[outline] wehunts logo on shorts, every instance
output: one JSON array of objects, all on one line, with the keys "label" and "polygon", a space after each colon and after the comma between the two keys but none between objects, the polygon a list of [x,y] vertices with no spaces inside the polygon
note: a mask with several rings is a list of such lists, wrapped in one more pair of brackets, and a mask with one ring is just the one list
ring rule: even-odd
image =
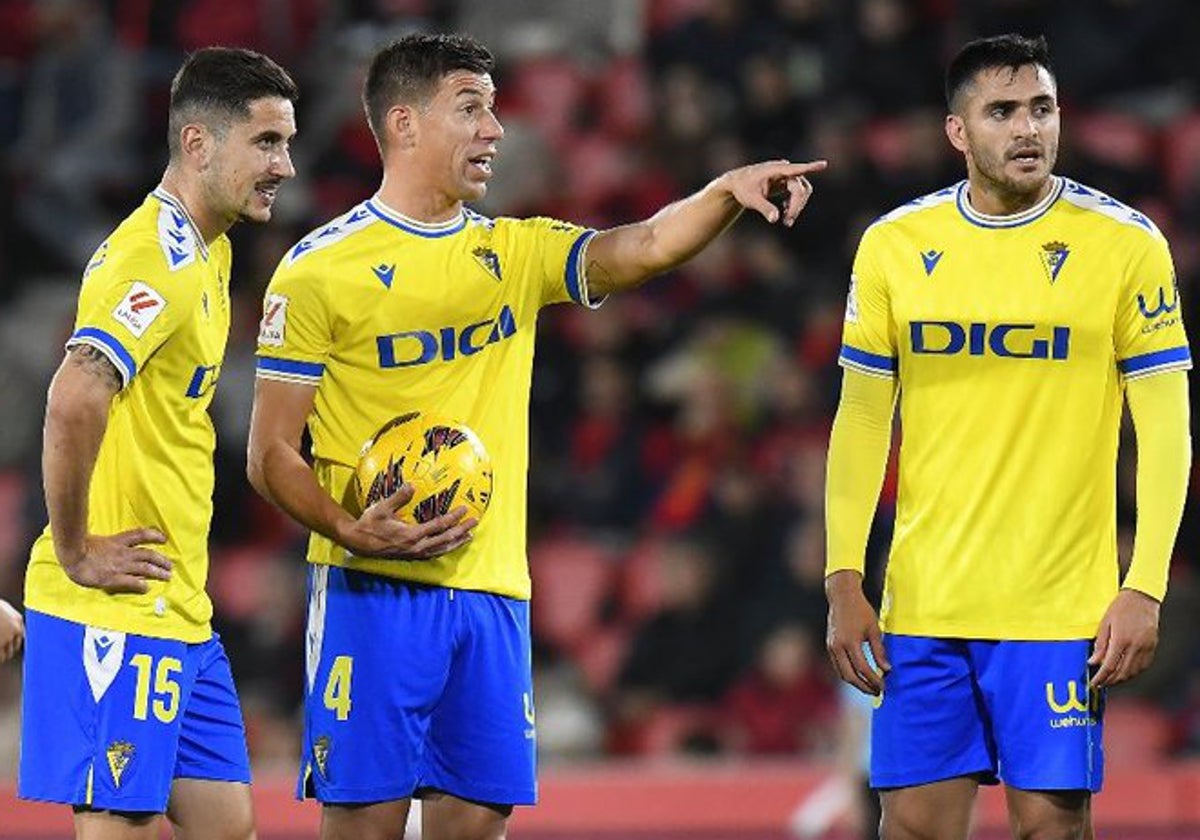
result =
[{"label": "wehunts logo on shorts", "polygon": [[329,754],[331,750],[331,738],[326,735],[320,735],[313,743],[313,755],[318,771],[322,777],[328,779],[327,767]]},{"label": "wehunts logo on shorts", "polygon": [[107,761],[115,786],[119,788],[121,783],[121,778],[135,751],[134,745],[126,741],[114,741],[107,747],[106,752]]},{"label": "wehunts logo on shorts", "polygon": [[[1100,695],[1091,693],[1085,681],[1068,680],[1063,692],[1052,682],[1046,682],[1045,687],[1046,704],[1056,716],[1049,720],[1050,728],[1055,729],[1095,725],[1098,721],[1098,713],[1100,702]],[[1065,699],[1059,698],[1065,695]]]}]

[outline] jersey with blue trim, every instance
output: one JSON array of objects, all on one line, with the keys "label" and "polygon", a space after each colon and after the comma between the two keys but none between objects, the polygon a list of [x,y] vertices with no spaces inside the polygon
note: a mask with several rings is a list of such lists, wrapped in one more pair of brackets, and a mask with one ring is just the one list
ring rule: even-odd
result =
[{"label": "jersey with blue trim", "polygon": [[259,338],[257,376],[316,387],[314,409],[309,418],[314,472],[320,485],[354,515],[359,515],[352,474],[364,445],[387,421],[410,411],[431,411],[466,424],[478,435],[493,460],[493,494],[470,543],[435,560],[413,562],[358,558],[320,534],[310,536],[309,562],[336,565],[407,580],[528,599],[530,586],[525,549],[528,416],[536,319],[542,305],[570,301],[589,305],[582,259],[592,230],[550,219],[489,219],[465,210],[446,224],[424,225],[389,210],[376,197],[304,238],[284,257],[267,290]]},{"label": "jersey with blue trim", "polygon": [[888,633],[993,639],[1061,640],[1092,636],[1118,587],[1115,470],[1125,381],[1192,366],[1168,244],[1147,216],[1070,179],[1055,178],[1049,195],[1026,213],[1007,217],[983,216],[969,206],[966,181],[912,202],[881,218],[865,232],[854,263],[840,363],[852,371],[898,379],[901,429],[898,502],[881,618]]},{"label": "jersey with blue trim", "polygon": [[230,241],[223,235],[207,246],[183,206],[161,188],[152,193],[101,245],[84,272],[74,331],[66,346],[90,345],[104,354],[121,374],[122,388],[114,397],[89,488],[89,534],[108,535],[136,528],[155,527],[168,537],[166,544],[153,547],[174,562],[170,581],[150,581],[147,594],[111,594],[72,583],[58,561],[48,525],[34,544],[26,579],[25,606],[42,612],[95,627],[193,643],[210,638],[211,603],[205,591],[208,568],[207,538],[212,512],[214,430],[208,411],[223,357],[230,321],[228,282],[231,260]]}]

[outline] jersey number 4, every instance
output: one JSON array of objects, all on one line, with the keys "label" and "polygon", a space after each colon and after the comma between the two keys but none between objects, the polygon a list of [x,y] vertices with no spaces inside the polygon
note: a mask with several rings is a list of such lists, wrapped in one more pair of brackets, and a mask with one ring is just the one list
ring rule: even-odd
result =
[{"label": "jersey number 4", "polygon": [[344,721],[348,719],[351,708],[351,690],[353,667],[353,657],[342,655],[334,659],[324,691],[323,698],[325,707],[335,713],[337,720]]}]

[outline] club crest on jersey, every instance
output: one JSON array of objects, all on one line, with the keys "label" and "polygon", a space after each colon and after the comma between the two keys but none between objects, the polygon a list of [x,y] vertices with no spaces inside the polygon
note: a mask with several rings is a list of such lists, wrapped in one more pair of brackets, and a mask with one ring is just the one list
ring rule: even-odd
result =
[{"label": "club crest on jersey", "polygon": [[1040,259],[1052,285],[1055,281],[1070,252],[1068,245],[1062,242],[1052,241],[1041,245]]},{"label": "club crest on jersey", "polygon": [[113,779],[114,785],[119,788],[122,776],[132,758],[135,751],[134,745],[127,741],[114,741],[106,749],[107,762]]},{"label": "club crest on jersey", "polygon": [[288,297],[278,294],[267,294],[264,304],[264,312],[259,331],[258,341],[259,345],[279,347],[284,346]]},{"label": "club crest on jersey", "polygon": [[149,327],[165,308],[167,302],[157,291],[141,281],[134,281],[129,290],[112,312],[112,317],[124,326],[137,338],[141,338]]},{"label": "club crest on jersey", "polygon": [[479,263],[498,281],[502,281],[502,275],[500,263],[498,255],[491,249],[480,245],[473,250],[473,254]]}]

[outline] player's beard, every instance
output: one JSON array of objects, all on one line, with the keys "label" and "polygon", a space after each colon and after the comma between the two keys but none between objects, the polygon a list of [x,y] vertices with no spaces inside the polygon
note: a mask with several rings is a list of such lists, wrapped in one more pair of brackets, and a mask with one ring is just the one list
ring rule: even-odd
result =
[{"label": "player's beard", "polygon": [[1014,177],[1007,172],[1007,166],[1011,163],[1006,150],[998,155],[983,151],[977,147],[972,150],[972,160],[977,174],[989,192],[1001,199],[1006,206],[1016,208],[1013,212],[1019,212],[1033,206],[1042,198],[1056,161],[1057,147],[1044,144],[1040,147],[1044,168],[1035,175],[1020,178]]}]

